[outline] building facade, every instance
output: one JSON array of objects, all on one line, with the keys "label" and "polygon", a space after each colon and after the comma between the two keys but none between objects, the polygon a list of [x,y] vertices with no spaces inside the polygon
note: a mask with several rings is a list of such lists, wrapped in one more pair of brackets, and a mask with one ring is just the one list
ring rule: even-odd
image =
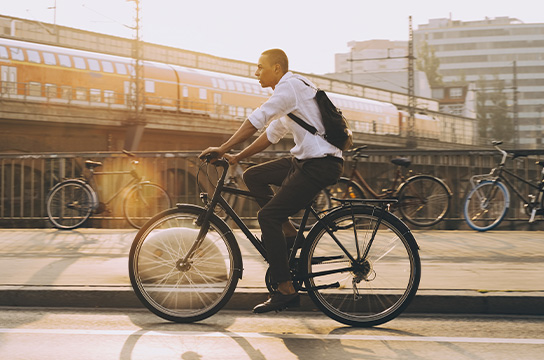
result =
[{"label": "building facade", "polygon": [[435,54],[440,62],[439,71],[445,85],[449,83],[459,83],[472,84],[476,94],[486,92],[503,91],[506,98],[508,118],[511,119],[514,130],[513,144],[525,148],[541,148],[544,126],[543,116],[544,110],[544,23],[526,24],[514,18],[502,17],[475,21],[458,21],[450,19],[431,19],[428,24],[421,25],[414,31],[415,51],[425,42],[435,50]]}]

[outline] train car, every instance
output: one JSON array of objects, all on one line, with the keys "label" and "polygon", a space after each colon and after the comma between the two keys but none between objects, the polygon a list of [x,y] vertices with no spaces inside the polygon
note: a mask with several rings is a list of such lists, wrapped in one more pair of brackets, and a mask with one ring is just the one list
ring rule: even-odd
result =
[{"label": "train car", "polygon": [[[438,118],[434,116],[422,113],[414,113],[414,131],[417,136],[423,138],[438,139],[440,136],[440,122]],[[400,135],[406,136],[409,130],[408,128],[409,124],[409,113],[405,111],[398,111],[398,124],[400,131]]]},{"label": "train car", "polygon": [[[0,56],[2,96],[30,99],[37,101],[67,102],[89,106],[102,106],[129,108],[135,98],[134,80],[135,72],[133,59],[34,43],[0,38]],[[211,117],[243,120],[272,94],[271,88],[263,89],[256,79],[156,62],[143,61],[144,106],[149,110],[198,113]],[[402,135],[406,128],[406,115],[399,111],[393,104],[329,92],[330,99],[341,109],[355,132]],[[416,117],[416,135],[420,131],[431,137],[438,125],[436,119],[419,113]]]}]

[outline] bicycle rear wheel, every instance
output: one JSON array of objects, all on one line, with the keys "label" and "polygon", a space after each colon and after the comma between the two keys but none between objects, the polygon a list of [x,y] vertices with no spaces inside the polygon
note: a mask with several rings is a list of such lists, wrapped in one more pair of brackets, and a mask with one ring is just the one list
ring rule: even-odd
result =
[{"label": "bicycle rear wheel", "polygon": [[47,214],[49,219],[54,226],[60,229],[73,229],[83,224],[90,216],[93,210],[93,204],[91,192],[83,182],[78,180],[69,180],[60,183],[53,187],[48,195],[46,204]]},{"label": "bicycle rear wheel", "polygon": [[467,224],[473,229],[479,231],[485,231],[490,230],[499,225],[506,215],[509,207],[509,195],[507,190],[502,183],[488,181],[484,181],[471,190],[465,201],[464,208],[464,214]]},{"label": "bicycle rear wheel", "polygon": [[[328,316],[346,325],[366,327],[378,325],[394,319],[407,307],[417,292],[421,274],[421,267],[417,244],[410,231],[402,221],[390,213],[385,213],[379,227],[375,229],[382,210],[364,205],[341,208],[330,213],[315,226],[307,237],[307,242],[301,253],[301,263],[299,271],[304,278],[304,284],[312,300]],[[374,230],[376,236],[371,241]]]},{"label": "bicycle rear wheel", "polygon": [[403,218],[408,222],[414,225],[424,227],[434,225],[442,220],[449,210],[451,196],[450,192],[442,182],[431,176],[421,175],[408,180],[401,189],[398,195],[398,208]]},{"label": "bicycle rear wheel", "polygon": [[127,194],[124,200],[124,213],[129,224],[135,228],[140,228],[152,217],[162,211],[171,207],[171,202],[168,194],[162,187],[157,184],[151,183],[140,183],[132,187]]},{"label": "bicycle rear wheel", "polygon": [[214,314],[222,308],[232,296],[242,272],[241,254],[236,240],[229,227],[215,215],[211,218],[207,234],[192,256],[187,262],[183,261],[189,251],[194,244],[201,227],[196,224],[198,218],[206,211],[202,207],[190,205],[184,205],[163,212],[151,219],[138,233],[131,247],[129,257],[129,275],[132,286],[140,301],[153,313],[167,320],[181,323],[192,322],[204,319]]}]

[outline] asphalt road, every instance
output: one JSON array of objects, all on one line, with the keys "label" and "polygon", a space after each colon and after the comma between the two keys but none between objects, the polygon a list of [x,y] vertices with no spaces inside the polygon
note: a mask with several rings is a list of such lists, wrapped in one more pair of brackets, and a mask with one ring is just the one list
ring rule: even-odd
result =
[{"label": "asphalt road", "polygon": [[192,324],[180,324],[168,323],[143,310],[110,310],[27,308],[0,308],[0,352],[2,360],[99,359],[162,359],[192,360],[203,359],[279,359],[283,360],[296,359],[398,359],[513,360],[541,360],[544,346],[544,316],[403,316],[376,328],[364,329],[345,327],[319,313],[284,312],[260,315],[255,315],[248,312],[223,311],[204,321]]}]

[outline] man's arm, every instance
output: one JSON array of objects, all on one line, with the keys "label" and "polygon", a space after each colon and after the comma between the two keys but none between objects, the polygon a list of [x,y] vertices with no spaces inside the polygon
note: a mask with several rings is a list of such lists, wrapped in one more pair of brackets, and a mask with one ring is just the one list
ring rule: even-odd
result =
[{"label": "man's arm", "polygon": [[233,156],[225,155],[225,156],[229,161],[232,164],[236,163],[244,159],[249,157],[262,151],[272,144],[268,139],[266,132],[263,132],[255,141],[239,153]]},{"label": "man's arm", "polygon": [[203,151],[198,157],[203,157],[207,154],[209,154],[213,152],[217,154],[217,157],[221,157],[227,152],[231,150],[234,146],[243,142],[250,138],[257,130],[250,121],[246,119],[237,131],[232,135],[230,139],[218,147],[210,147]]}]

